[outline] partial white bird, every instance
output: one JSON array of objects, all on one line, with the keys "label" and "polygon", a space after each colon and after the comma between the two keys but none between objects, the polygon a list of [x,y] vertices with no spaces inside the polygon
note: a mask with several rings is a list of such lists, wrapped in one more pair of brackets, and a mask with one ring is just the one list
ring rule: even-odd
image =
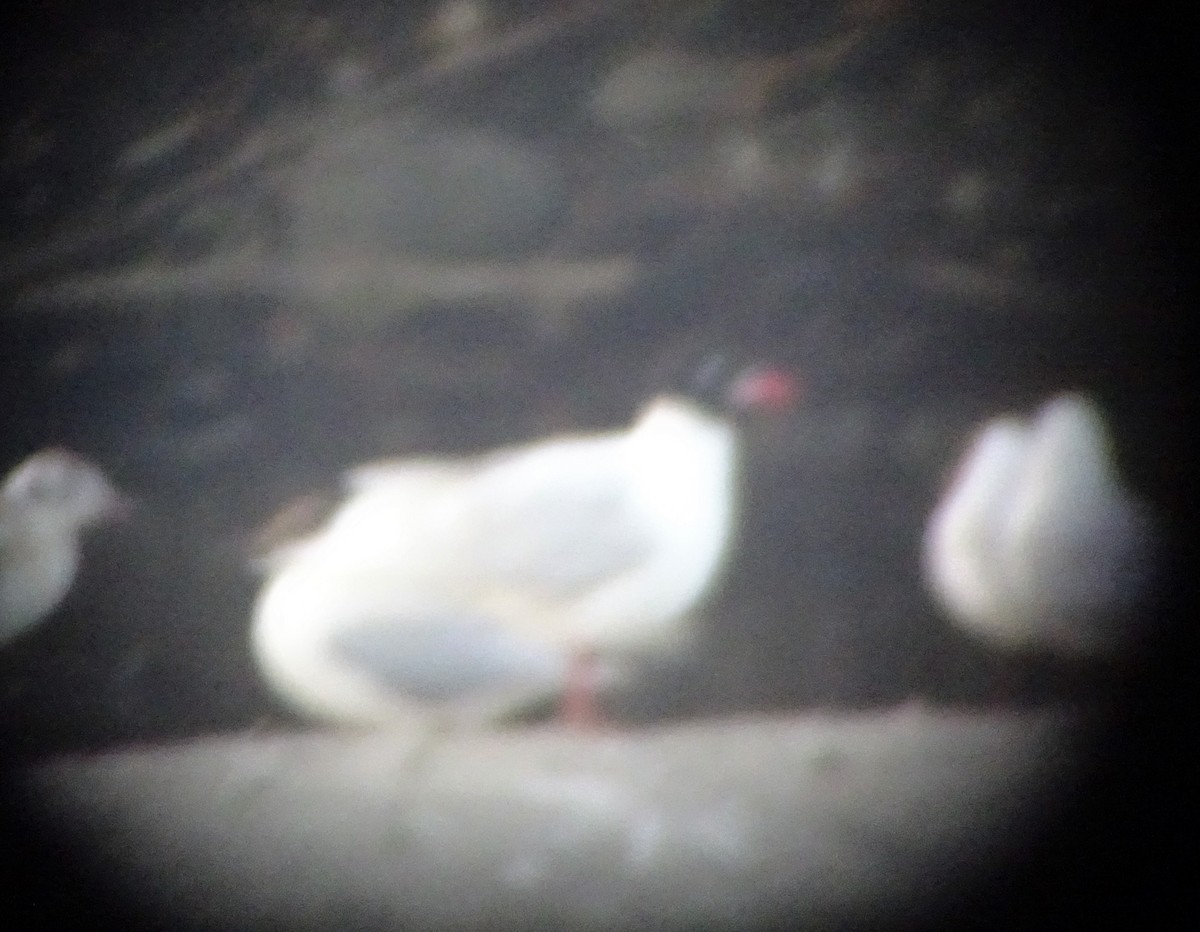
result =
[{"label": "partial white bird", "polygon": [[[371,464],[348,473],[346,500],[318,533],[275,553],[254,611],[253,648],[268,683],[298,712],[345,723],[378,724],[432,713],[478,723],[501,718],[537,700],[568,692],[581,661],[596,659],[598,677],[614,676],[628,658],[674,648],[687,640],[687,614],[712,586],[729,548],[738,457],[735,427],[723,413],[679,395],[653,400],[624,432],[557,437],[464,460],[427,459]],[[744,372],[729,388],[728,399],[735,408],[778,408],[790,403],[796,383],[775,369]]]},{"label": "partial white bird", "polygon": [[954,480],[929,519],[924,539],[923,568],[928,586],[952,619],[967,629],[1001,645],[1050,649],[1068,654],[1112,655],[1133,641],[1136,609],[1145,598],[1151,577],[1154,542],[1153,523],[1147,506],[1124,488],[1112,460],[1112,447],[1101,413],[1090,399],[1078,394],[1063,394],[1048,401],[1031,421],[1007,415],[991,420],[980,430],[959,465]]},{"label": "partial white bird", "polygon": [[38,623],[58,606],[72,585],[79,565],[81,532],[89,526],[121,515],[129,508],[126,498],[110,483],[101,470],[65,449],[47,449],[30,456],[10,472],[0,487],[0,646]]}]

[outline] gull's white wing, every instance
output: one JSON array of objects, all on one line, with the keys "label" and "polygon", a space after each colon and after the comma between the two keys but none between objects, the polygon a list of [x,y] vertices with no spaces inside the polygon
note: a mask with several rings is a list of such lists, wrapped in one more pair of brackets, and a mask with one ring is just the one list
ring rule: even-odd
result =
[{"label": "gull's white wing", "polygon": [[1001,565],[1003,517],[1009,505],[1029,444],[1029,429],[1016,418],[1002,417],[988,422],[979,432],[958,465],[954,478],[933,512],[927,526],[924,545],[925,574],[930,587],[951,614],[966,625],[987,630],[1010,596]]},{"label": "gull's white wing", "polygon": [[1112,445],[1099,410],[1086,398],[1070,393],[1049,401],[1038,414],[1018,493],[1013,497],[1008,512],[1006,533],[1015,557],[1011,570],[1016,588],[1028,598],[1032,611],[1043,617],[1055,637],[1077,642],[1080,649],[1109,642],[1115,633],[1101,622],[1130,610],[1144,595],[1150,572],[1152,531],[1148,510],[1123,487],[1113,459]]},{"label": "gull's white wing", "polygon": [[498,626],[492,618],[470,616],[466,608],[457,613],[451,605],[405,617],[390,616],[379,620],[361,619],[333,633],[328,646],[335,661],[347,664],[388,690],[420,703],[494,704],[551,694],[561,688],[567,674],[568,654],[537,640]]},{"label": "gull's white wing", "polygon": [[454,460],[436,457],[419,457],[405,460],[382,459],[362,464],[346,471],[343,477],[343,484],[348,496],[366,493],[376,489],[385,490],[402,485],[412,488],[423,486],[428,489],[444,488],[450,484],[459,482],[476,471],[476,464],[471,460]]},{"label": "gull's white wing", "polygon": [[463,527],[469,564],[486,579],[500,580],[509,591],[527,588],[535,599],[569,598],[633,568],[653,555],[656,541],[651,515],[644,509],[625,454],[624,436],[573,439],[491,458],[472,481],[464,505]]},{"label": "gull's white wing", "polygon": [[470,601],[470,594],[500,587],[531,604],[568,597],[632,567],[651,553],[654,539],[631,484],[620,435],[562,440],[464,461],[424,460],[369,464],[347,475],[349,496],[318,539],[327,559],[368,566],[375,562],[393,567],[395,588],[442,592],[445,597]]}]

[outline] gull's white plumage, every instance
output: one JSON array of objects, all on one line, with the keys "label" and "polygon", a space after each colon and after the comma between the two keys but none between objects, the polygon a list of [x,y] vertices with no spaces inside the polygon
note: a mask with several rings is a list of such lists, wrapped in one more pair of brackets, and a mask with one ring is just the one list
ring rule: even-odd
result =
[{"label": "gull's white plumage", "polygon": [[727,552],[732,518],[737,445],[731,423],[680,398],[663,397],[650,404],[627,431],[557,438],[466,460],[420,460],[368,465],[348,475],[348,499],[320,532],[285,551],[260,593],[254,613],[253,642],[259,664],[271,686],[298,710],[316,717],[354,723],[382,723],[435,709],[470,719],[486,719],[562,689],[571,657],[582,651],[610,661],[670,647],[686,638],[686,614],[707,591]]},{"label": "gull's white plumage", "polygon": [[48,449],[29,457],[10,472],[0,487],[0,645],[7,642],[37,624],[61,602],[75,579],[80,555],[80,533],[87,527],[123,510],[125,500],[99,469],[66,450]]},{"label": "gull's white plumage", "polygon": [[1134,632],[1131,617],[1146,594],[1153,546],[1152,524],[1147,508],[1124,488],[1112,460],[1111,444],[1100,412],[1090,400],[1079,394],[1063,394],[1047,402],[1032,420],[998,417],[983,426],[960,463],[954,481],[932,513],[926,529],[923,559],[926,582],[951,617],[960,625],[995,642],[1018,646],[1037,646],[1077,654],[1112,654],[1130,641]]}]

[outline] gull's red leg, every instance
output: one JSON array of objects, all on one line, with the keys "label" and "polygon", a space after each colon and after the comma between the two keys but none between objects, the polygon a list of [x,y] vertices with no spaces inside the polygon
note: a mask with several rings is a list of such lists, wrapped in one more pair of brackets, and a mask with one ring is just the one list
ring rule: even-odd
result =
[{"label": "gull's red leg", "polygon": [[595,653],[586,650],[574,653],[570,662],[560,707],[559,717],[562,722],[571,727],[582,729],[594,728],[599,725],[602,719],[597,699],[598,665]]}]

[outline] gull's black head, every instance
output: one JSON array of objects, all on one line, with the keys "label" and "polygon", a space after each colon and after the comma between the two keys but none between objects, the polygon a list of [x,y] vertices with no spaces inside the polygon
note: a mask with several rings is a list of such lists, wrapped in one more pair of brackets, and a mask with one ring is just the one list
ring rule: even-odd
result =
[{"label": "gull's black head", "polygon": [[760,362],[747,362],[728,353],[719,351],[708,351],[698,356],[683,369],[671,388],[673,393],[682,395],[710,410],[724,412],[751,410],[772,411],[787,410],[794,406],[800,395],[800,383],[796,376],[786,370]]}]

